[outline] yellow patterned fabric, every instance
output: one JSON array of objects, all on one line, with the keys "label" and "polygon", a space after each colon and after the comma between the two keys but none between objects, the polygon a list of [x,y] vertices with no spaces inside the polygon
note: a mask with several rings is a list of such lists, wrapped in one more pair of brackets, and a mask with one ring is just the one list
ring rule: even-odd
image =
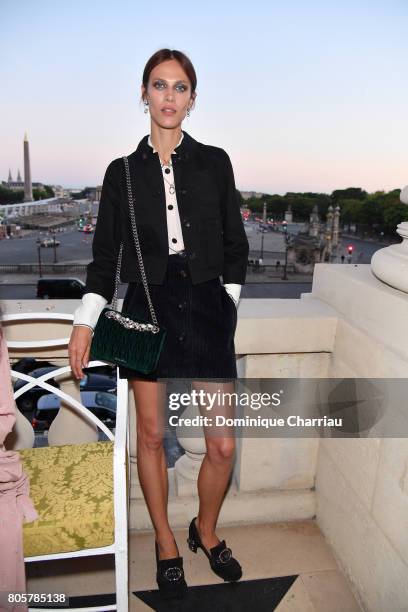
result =
[{"label": "yellow patterned fabric", "polygon": [[24,468],[30,480],[30,494],[40,518],[30,523],[23,523],[24,557],[106,546],[114,542],[113,468],[113,441],[102,442],[86,443],[20,450]]}]

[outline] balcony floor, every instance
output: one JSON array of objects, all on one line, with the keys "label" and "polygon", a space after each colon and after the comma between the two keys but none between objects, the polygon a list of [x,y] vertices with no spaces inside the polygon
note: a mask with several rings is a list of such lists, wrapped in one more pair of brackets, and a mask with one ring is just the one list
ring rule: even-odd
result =
[{"label": "balcony floor", "polygon": [[[294,576],[294,581],[275,608],[270,606],[267,611],[288,612],[361,612],[362,608],[357,603],[324,537],[313,520],[307,520],[228,527],[218,526],[217,533],[220,540],[224,538],[243,567],[243,576],[239,582],[275,577]],[[26,563],[27,592],[64,592],[69,596],[114,593],[113,556],[103,556],[85,559],[71,559],[58,562]],[[130,612],[144,612],[152,609],[132,593],[156,588],[153,532],[130,532]],[[203,552],[199,549],[196,555],[190,551],[186,542],[187,529],[174,530],[180,553],[183,557],[186,580],[189,586],[216,584],[231,587],[212,573]],[[254,609],[254,600],[247,610]],[[212,608],[216,610],[214,598]]]}]

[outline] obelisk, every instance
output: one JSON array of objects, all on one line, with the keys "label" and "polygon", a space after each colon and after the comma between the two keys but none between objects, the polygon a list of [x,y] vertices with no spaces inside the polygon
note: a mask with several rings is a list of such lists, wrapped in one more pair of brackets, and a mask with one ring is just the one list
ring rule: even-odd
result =
[{"label": "obelisk", "polygon": [[24,202],[33,201],[32,189],[31,174],[30,163],[29,148],[29,144],[28,140],[27,133],[25,133],[24,140]]}]

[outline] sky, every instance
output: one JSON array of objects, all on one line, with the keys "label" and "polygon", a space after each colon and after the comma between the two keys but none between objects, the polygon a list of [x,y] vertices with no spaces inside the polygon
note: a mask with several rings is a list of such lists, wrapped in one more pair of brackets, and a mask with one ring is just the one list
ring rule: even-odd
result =
[{"label": "sky", "polygon": [[124,0],[73,0],[69,2],[42,0],[0,0],[0,68],[2,91],[0,98],[0,180],[7,180],[9,167],[15,180],[18,167],[23,175],[23,138],[27,130],[30,145],[32,180],[67,187],[100,185],[109,161],[135,150],[141,138],[150,132],[150,114],[144,114],[140,98],[140,87],[144,65],[153,53],[163,47],[179,49],[192,59],[198,78],[196,103],[190,117],[184,120],[181,127],[198,141],[224,148],[232,159],[237,189],[282,194],[291,191],[327,192],[356,185],[370,192],[404,187],[408,182],[408,0],[251,0],[207,0],[203,3]]}]

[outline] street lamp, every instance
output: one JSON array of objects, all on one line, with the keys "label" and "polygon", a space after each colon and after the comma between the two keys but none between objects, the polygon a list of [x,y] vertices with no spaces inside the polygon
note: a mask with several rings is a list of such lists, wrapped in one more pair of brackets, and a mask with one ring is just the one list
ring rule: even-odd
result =
[{"label": "street lamp", "polygon": [[38,247],[38,251],[39,269],[39,275],[41,279],[42,277],[42,270],[41,253],[41,245],[39,242],[37,249]]},{"label": "street lamp", "polygon": [[288,233],[286,224],[284,224],[282,228],[285,242],[285,258],[284,269],[283,273],[282,280],[287,280],[287,263],[288,249],[292,241],[292,235]]},{"label": "street lamp", "polygon": [[52,230],[53,236],[53,240],[54,258],[54,262],[52,263],[57,263],[57,253],[56,249],[55,234],[55,230]]}]

